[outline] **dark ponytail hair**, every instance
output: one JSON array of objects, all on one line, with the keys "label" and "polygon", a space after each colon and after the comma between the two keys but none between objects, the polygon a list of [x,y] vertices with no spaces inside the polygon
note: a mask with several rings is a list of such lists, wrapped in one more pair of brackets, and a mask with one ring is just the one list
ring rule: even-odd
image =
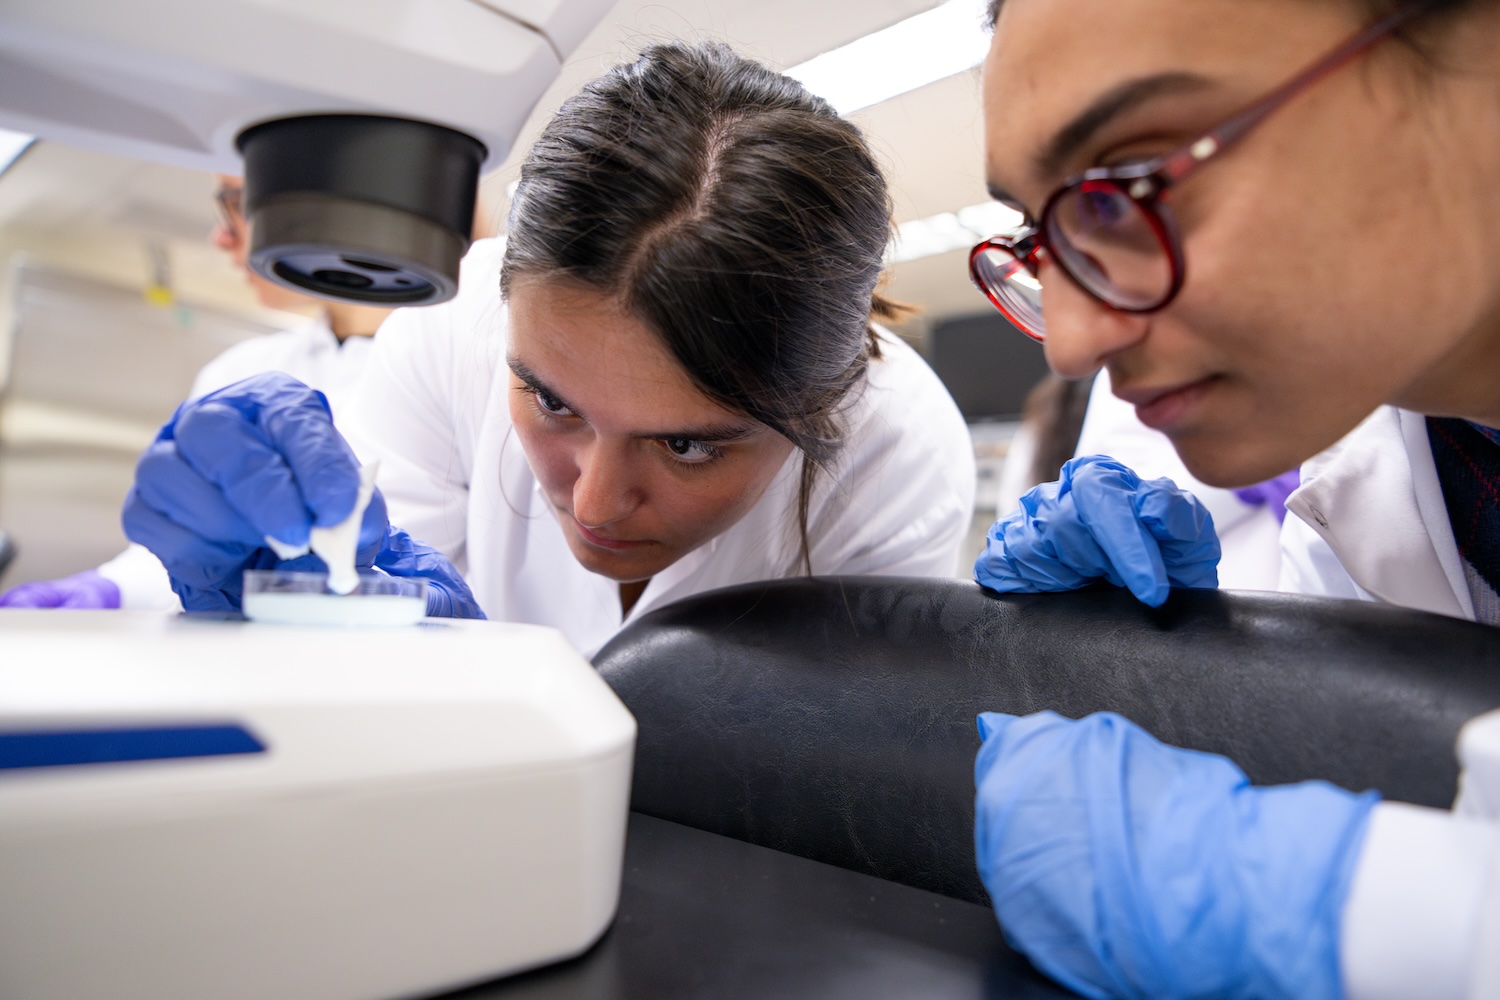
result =
[{"label": "dark ponytail hair", "polygon": [[810,573],[806,529],[810,492],[818,469],[833,460],[843,440],[842,404],[862,382],[869,359],[880,356],[870,316],[892,317],[895,307],[875,294],[890,230],[891,206],[885,182],[859,130],[796,82],[717,44],[666,44],[647,48],[636,61],[613,68],[563,104],[526,157],[513,201],[500,282],[505,294],[521,279],[567,279],[616,298],[663,341],[701,390],[718,403],[761,422],[790,440],[804,454],[798,512],[803,565]]}]

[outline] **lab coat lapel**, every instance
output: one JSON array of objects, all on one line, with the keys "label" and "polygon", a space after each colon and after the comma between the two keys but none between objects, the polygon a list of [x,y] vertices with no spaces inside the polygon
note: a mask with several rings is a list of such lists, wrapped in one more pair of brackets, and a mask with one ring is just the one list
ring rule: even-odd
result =
[{"label": "lab coat lapel", "polygon": [[1351,578],[1361,588],[1381,601],[1472,620],[1472,606],[1427,439],[1422,415],[1383,406],[1337,445],[1303,465],[1303,485],[1289,497],[1286,506],[1324,539]]}]

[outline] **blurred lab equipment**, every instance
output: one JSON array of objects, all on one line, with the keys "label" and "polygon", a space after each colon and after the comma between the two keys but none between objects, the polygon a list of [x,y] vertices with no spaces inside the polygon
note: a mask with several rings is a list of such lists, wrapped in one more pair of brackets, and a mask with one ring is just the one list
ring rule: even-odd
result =
[{"label": "blurred lab equipment", "polygon": [[0,126],[99,150],[247,177],[246,209],[254,232],[249,264],[268,279],[317,295],[387,305],[439,303],[456,293],[459,261],[468,247],[479,172],[502,162],[528,115],[567,57],[612,4],[612,0],[428,0],[402,17],[345,0],[307,0],[294,4],[247,0],[154,0],[147,6],[100,0],[22,0],[0,8]]}]

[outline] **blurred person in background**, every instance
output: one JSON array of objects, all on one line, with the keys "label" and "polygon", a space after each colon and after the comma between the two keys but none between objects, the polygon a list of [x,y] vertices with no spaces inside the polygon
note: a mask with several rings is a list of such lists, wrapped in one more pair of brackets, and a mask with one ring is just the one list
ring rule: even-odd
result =
[{"label": "blurred person in background", "polygon": [[1029,391],[1023,404],[1021,421],[1009,445],[999,477],[996,499],[996,517],[1002,517],[1017,507],[1022,496],[1039,484],[1055,480],[1063,464],[1075,454],[1088,407],[1092,379],[1068,380],[1049,372]]},{"label": "blurred person in background", "polygon": [[[258,373],[281,371],[324,393],[334,413],[343,412],[365,366],[374,333],[391,310],[306,296],[257,275],[248,267],[249,231],[243,208],[243,181],[239,178],[220,174],[215,198],[220,217],[211,234],[211,242],[226,253],[244,274],[261,306],[277,311],[307,314],[307,321],[282,331],[240,342],[207,364],[196,376],[188,398],[197,398]],[[181,605],[159,560],[142,546],[131,544],[117,556],[98,567],[56,580],[22,583],[0,595],[0,607],[174,610]]]}]

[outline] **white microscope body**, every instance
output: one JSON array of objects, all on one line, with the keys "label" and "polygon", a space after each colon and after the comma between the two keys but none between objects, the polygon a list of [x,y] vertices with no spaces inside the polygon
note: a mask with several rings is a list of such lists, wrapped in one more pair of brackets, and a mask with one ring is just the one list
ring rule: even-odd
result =
[{"label": "white microscope body", "polygon": [[0,3],[0,125],[52,140],[211,171],[240,174],[240,152],[246,155],[247,207],[254,228],[250,264],[271,279],[307,292],[386,305],[427,304],[451,297],[456,288],[457,263],[468,243],[477,173],[500,162],[564,60],[613,4],[613,0],[5,0]]}]

